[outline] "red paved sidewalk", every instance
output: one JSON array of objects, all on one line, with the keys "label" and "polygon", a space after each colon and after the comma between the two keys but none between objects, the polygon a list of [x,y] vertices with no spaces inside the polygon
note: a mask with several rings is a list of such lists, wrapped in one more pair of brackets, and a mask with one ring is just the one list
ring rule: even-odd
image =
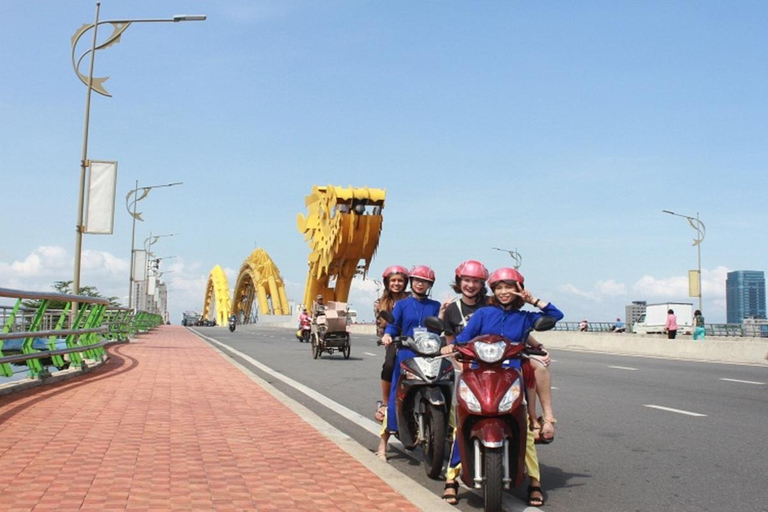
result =
[{"label": "red paved sidewalk", "polygon": [[5,510],[182,510],[197,509],[278,511],[297,510],[371,511],[380,510],[417,510],[410,502],[304,421],[185,328],[166,325],[132,343],[110,348],[111,360],[96,371],[69,381],[0,398],[0,509]]}]

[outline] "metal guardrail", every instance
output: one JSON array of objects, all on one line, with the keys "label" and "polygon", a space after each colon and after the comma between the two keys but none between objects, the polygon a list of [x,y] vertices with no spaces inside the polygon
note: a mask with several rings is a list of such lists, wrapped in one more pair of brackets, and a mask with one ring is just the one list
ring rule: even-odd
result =
[{"label": "metal guardrail", "polygon": [[[52,365],[62,369],[74,364],[81,367],[85,365],[84,359],[101,359],[105,354],[104,347],[111,343],[128,341],[129,337],[139,332],[145,332],[163,323],[162,316],[141,311],[134,314],[133,310],[128,308],[110,307],[107,299],[56,293],[34,292],[0,288],[0,298],[15,299],[15,306],[0,306],[0,315],[3,327],[0,333],[0,377],[10,377],[14,374],[11,364],[25,363],[32,378],[42,378],[48,376],[47,366]],[[23,300],[38,300],[41,304],[35,309],[22,307]],[[47,309],[52,301],[65,303],[64,309]],[[71,314],[74,303],[78,304],[77,314]],[[21,340],[20,344],[9,344],[7,340]],[[6,355],[4,350],[15,354]]]},{"label": "metal guardrail", "polygon": [[[755,326],[740,324],[719,324],[709,323],[705,325],[705,332],[707,336],[728,337],[768,337],[768,332],[766,329],[760,330],[760,326]],[[614,322],[589,322],[587,332],[613,332]],[[561,322],[557,323],[554,330],[559,331],[580,331],[580,322]],[[627,326],[627,332],[632,333],[631,326]]]}]

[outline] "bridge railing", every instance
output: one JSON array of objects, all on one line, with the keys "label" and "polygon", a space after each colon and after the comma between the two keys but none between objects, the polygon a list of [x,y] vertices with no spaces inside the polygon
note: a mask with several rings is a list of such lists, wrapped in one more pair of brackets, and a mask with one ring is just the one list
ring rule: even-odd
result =
[{"label": "bridge railing", "polygon": [[[760,326],[752,326],[740,324],[717,324],[709,323],[705,325],[705,331],[707,336],[729,337],[768,337],[768,331],[763,328],[761,332]],[[588,327],[588,332],[612,332],[615,322],[589,322]],[[562,331],[580,331],[580,322],[558,322],[553,330]],[[627,332],[631,332],[631,326],[627,326]]]},{"label": "bridge railing", "polygon": [[[108,299],[56,293],[34,292],[0,288],[0,299],[15,299],[14,306],[0,306],[0,321],[3,325],[0,334],[0,377],[10,377],[14,374],[12,364],[25,364],[32,378],[42,378],[49,375],[47,367],[52,365],[61,370],[73,365],[85,367],[85,359],[99,360],[105,355],[104,346],[116,342],[125,342],[134,334],[147,331],[163,323],[160,315],[143,312],[134,313],[130,308],[110,307]],[[24,300],[36,301],[39,305],[35,308],[23,307]],[[49,305],[53,302],[65,304],[63,309],[49,309]],[[76,315],[71,312],[75,303],[79,305]]]}]

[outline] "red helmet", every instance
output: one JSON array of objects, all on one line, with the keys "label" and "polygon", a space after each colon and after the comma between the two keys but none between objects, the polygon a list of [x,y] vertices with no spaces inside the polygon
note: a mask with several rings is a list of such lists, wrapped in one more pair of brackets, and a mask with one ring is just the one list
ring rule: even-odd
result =
[{"label": "red helmet", "polygon": [[433,270],[429,266],[423,265],[419,265],[413,267],[410,271],[410,278],[417,278],[428,281],[434,284],[435,278],[435,274]]},{"label": "red helmet", "polygon": [[493,289],[498,282],[503,281],[515,281],[521,284],[524,284],[524,278],[516,269],[505,267],[496,270],[492,273],[488,279],[489,286]]},{"label": "red helmet", "polygon": [[393,265],[386,268],[382,275],[384,281],[387,281],[391,275],[396,274],[401,274],[407,280],[409,276],[409,273],[407,269],[401,266],[397,265]]},{"label": "red helmet", "polygon": [[488,279],[489,274],[487,268],[480,262],[476,260],[468,260],[462,263],[455,269],[455,274],[457,278],[466,277],[480,279],[484,281]]}]

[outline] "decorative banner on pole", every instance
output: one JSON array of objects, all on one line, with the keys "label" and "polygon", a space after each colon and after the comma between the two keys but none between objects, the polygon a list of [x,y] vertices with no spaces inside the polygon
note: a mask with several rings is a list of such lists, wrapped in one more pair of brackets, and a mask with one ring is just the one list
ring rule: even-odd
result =
[{"label": "decorative banner on pole", "polygon": [[89,234],[113,234],[117,167],[117,161],[92,161],[90,163],[87,211],[86,215],[84,233]]},{"label": "decorative banner on pole", "polygon": [[701,292],[699,284],[700,283],[698,270],[689,270],[688,274],[689,288],[689,297],[701,297]]},{"label": "decorative banner on pole", "polygon": [[133,262],[134,266],[133,271],[134,281],[142,281],[146,280],[147,266],[147,254],[145,250],[134,250],[134,255]]},{"label": "decorative banner on pole", "polygon": [[154,276],[150,276],[148,280],[147,292],[147,296],[154,296],[156,292],[156,279]]}]

